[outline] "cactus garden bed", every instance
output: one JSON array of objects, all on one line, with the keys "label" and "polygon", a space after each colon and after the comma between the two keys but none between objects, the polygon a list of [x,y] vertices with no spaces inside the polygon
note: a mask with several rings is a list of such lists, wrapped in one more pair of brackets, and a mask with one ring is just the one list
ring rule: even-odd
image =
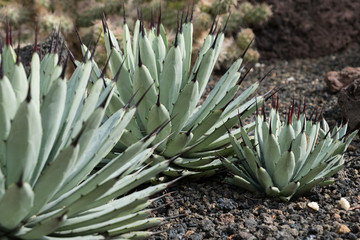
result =
[{"label": "cactus garden bed", "polygon": [[[151,239],[190,239],[194,240],[207,239],[319,239],[360,239],[360,139],[357,135],[345,154],[345,168],[335,175],[336,180],[334,184],[323,188],[316,188],[308,195],[286,203],[257,194],[253,194],[237,188],[224,184],[223,179],[229,174],[225,171],[213,177],[196,182],[183,179],[166,191],[168,195],[155,203],[156,206],[166,204],[167,206],[159,210],[155,215],[169,217],[168,222],[155,230],[161,232]],[[258,65],[243,84],[244,89],[274,67],[271,74],[260,86],[257,93],[262,94],[274,87],[284,87],[280,92],[280,108],[284,113],[294,97],[297,101],[304,97],[308,103],[307,112],[308,117],[315,107],[323,108],[325,118],[331,126],[341,122],[341,114],[337,102],[337,96],[327,92],[323,80],[323,75],[330,70],[340,70],[346,66],[360,66],[360,48],[356,45],[348,48],[341,53],[315,59],[307,59],[287,61],[265,61]],[[350,209],[346,211],[339,206],[340,198],[345,198],[350,204]],[[312,202],[316,202],[320,208],[316,211],[307,205]]]}]

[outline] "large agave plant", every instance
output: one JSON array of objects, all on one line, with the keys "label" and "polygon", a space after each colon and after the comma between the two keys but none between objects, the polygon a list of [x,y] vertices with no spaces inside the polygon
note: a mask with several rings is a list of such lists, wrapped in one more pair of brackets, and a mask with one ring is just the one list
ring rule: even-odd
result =
[{"label": "large agave plant", "polygon": [[328,184],[334,181],[326,180],[344,167],[343,153],[347,148],[357,131],[353,132],[346,139],[347,123],[343,126],[337,126],[330,131],[328,124],[321,116],[321,114],[315,116],[308,120],[305,115],[305,103],[304,101],[303,112],[299,108],[298,115],[294,114],[294,102],[285,122],[281,122],[277,107],[273,106],[268,117],[265,116],[264,104],[262,109],[263,115],[257,114],[256,119],[256,125],[254,134],[250,136],[240,126],[242,142],[238,142],[236,137],[230,133],[230,139],[235,152],[239,160],[239,164],[231,162],[223,157],[223,163],[231,172],[234,176],[225,180],[230,183],[248,190],[253,191],[265,192],[267,195],[276,196],[284,201],[288,201],[293,197],[299,196],[311,190],[314,186]]},{"label": "large agave plant", "polygon": [[131,108],[122,108],[103,121],[104,114],[113,93],[115,82],[104,88],[102,78],[96,80],[89,91],[85,91],[92,69],[92,61],[77,62],[76,70],[68,81],[65,77],[65,69],[59,64],[59,55],[55,52],[45,55],[41,62],[35,48],[31,64],[31,73],[28,80],[19,57],[11,47],[9,33],[1,55],[0,80],[0,239],[108,239],[108,236],[115,236],[119,239],[147,238],[152,232],[139,231],[158,224],[164,219],[149,217],[151,211],[145,208],[153,201],[148,196],[165,188],[167,183],[133,191],[137,187],[169,167],[166,161],[149,168],[140,168],[155,149],[149,147],[156,137],[156,132],[133,144],[97,172],[90,174],[95,167],[108,153],[119,139],[136,112],[137,105]]},{"label": "large agave plant", "polygon": [[[232,152],[229,139],[226,134],[226,127],[230,128],[237,123],[237,112],[241,112],[244,118],[255,109],[255,98],[243,104],[243,102],[258,88],[259,82],[254,83],[251,87],[238,95],[240,85],[245,76],[241,76],[242,55],[221,78],[202,104],[200,102],[219,54],[224,37],[224,28],[217,31],[217,24],[213,23],[210,33],[207,37],[192,68],[191,63],[193,24],[192,26],[192,14],[188,11],[185,17],[182,15],[173,45],[169,46],[166,34],[161,22],[161,11],[160,9],[157,25],[152,20],[150,29],[146,30],[142,20],[137,20],[132,38],[124,16],[122,51],[114,35],[107,25],[105,18],[103,20],[104,35],[111,73],[118,76],[117,90],[112,99],[108,109],[109,113],[115,112],[126,104],[134,93],[138,93],[130,104],[134,104],[141,95],[145,94],[144,100],[140,103],[138,112],[128,126],[116,147],[115,151],[121,151],[151,132],[162,123],[169,122],[152,144],[156,144],[166,137],[169,137],[159,145],[153,157],[153,162],[160,162],[181,154],[166,172],[168,175],[191,174],[201,173],[205,175],[213,174],[222,162],[216,159],[218,154],[226,156]],[[86,53],[86,46],[82,44],[83,53]],[[233,135],[238,135],[239,131],[234,131]],[[263,101],[260,97],[257,101]],[[117,71],[122,66],[121,70]]]}]

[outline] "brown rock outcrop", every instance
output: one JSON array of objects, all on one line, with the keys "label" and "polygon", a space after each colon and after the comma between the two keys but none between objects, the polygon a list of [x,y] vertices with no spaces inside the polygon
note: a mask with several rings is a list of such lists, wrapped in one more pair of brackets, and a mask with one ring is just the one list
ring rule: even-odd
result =
[{"label": "brown rock outcrop", "polygon": [[355,68],[353,67],[347,67],[345,68],[339,72],[333,71],[328,72],[324,77],[324,80],[327,85],[329,91],[333,93],[339,92],[343,87],[345,87],[353,82],[357,79],[360,79],[360,67]]},{"label": "brown rock outcrop", "polygon": [[359,78],[353,82],[349,85],[342,89],[341,90],[338,97],[338,103],[340,107],[344,117],[345,118],[349,121],[349,127],[352,129],[360,128],[360,78]]}]

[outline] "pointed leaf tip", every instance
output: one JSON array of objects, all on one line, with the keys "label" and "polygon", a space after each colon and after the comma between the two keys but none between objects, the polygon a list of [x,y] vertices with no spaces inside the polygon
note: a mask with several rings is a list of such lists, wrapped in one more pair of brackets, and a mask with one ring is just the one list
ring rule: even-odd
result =
[{"label": "pointed leaf tip", "polygon": [[123,8],[123,23],[126,24],[126,20],[125,9],[125,1],[123,1],[123,6],[122,4]]},{"label": "pointed leaf tip", "polygon": [[108,58],[107,59],[105,63],[105,65],[103,69],[99,78],[104,78],[105,76],[105,75],[109,62],[110,59],[113,51],[111,51]]},{"label": "pointed leaf tip", "polygon": [[136,109],[137,108],[144,98],[147,93],[149,92],[152,87],[153,87],[154,83],[152,83],[147,89],[144,93],[140,98],[136,104],[135,105]]},{"label": "pointed leaf tip", "polygon": [[227,18],[224,26],[222,30],[222,33],[225,33],[228,23],[229,20],[231,15],[231,12],[229,12],[229,14]]},{"label": "pointed leaf tip", "polygon": [[125,57],[116,73],[113,80],[115,82],[117,82],[119,78],[121,71],[121,70],[126,59],[126,57]]},{"label": "pointed leaf tip", "polygon": [[21,35],[21,31],[19,30],[18,38],[18,42],[17,53],[16,64],[19,65],[20,63],[20,49]]},{"label": "pointed leaf tip", "polygon": [[97,39],[92,52],[90,58],[91,61],[93,58],[97,47],[101,36],[102,34],[102,33],[101,31]]},{"label": "pointed leaf tip", "polygon": [[84,44],[79,34],[78,29],[75,25],[74,29],[78,39],[81,45],[85,45]]},{"label": "pointed leaf tip", "polygon": [[254,40],[255,39],[252,39],[246,48],[243,52],[241,56],[242,60],[246,54],[248,50],[252,44]]},{"label": "pointed leaf tip", "polygon": [[67,56],[64,63],[62,71],[60,77],[61,79],[65,79],[66,70],[67,68],[69,55],[67,55]]}]

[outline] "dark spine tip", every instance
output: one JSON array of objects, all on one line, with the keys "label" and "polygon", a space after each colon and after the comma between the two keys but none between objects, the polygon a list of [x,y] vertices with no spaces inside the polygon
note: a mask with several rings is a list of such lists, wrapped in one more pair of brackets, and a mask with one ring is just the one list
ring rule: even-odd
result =
[{"label": "dark spine tip", "polygon": [[188,23],[189,14],[190,8],[190,4],[187,5],[187,10],[185,18],[185,23]]},{"label": "dark spine tip", "polygon": [[100,105],[101,108],[105,109],[106,105],[106,104],[108,101],[109,100],[111,91],[110,90],[106,97]]},{"label": "dark spine tip", "polygon": [[213,20],[212,24],[210,28],[209,35],[212,35],[213,33],[214,28],[216,20],[216,15]]},{"label": "dark spine tip", "polygon": [[29,82],[28,87],[28,91],[27,95],[26,100],[28,103],[30,102],[32,98],[31,95],[31,85]]},{"label": "dark spine tip", "polygon": [[191,133],[194,127],[193,125],[185,134],[187,135],[185,136],[190,136]]},{"label": "dark spine tip", "polygon": [[12,32],[12,27],[10,24],[10,30],[9,34],[10,38],[10,45],[13,46]]},{"label": "dark spine tip", "polygon": [[159,108],[161,104],[160,99],[160,92],[157,97],[157,101],[156,104]]},{"label": "dark spine tip", "polygon": [[16,184],[18,188],[22,188],[24,184],[23,178],[23,174],[22,172],[19,179],[16,183]]},{"label": "dark spine tip", "polygon": [[192,79],[193,82],[196,82],[197,81],[197,77],[199,70],[199,68],[198,68],[194,75]]},{"label": "dark spine tip", "polygon": [[288,125],[293,123],[292,122],[292,121],[294,113],[294,100],[293,98],[293,102],[292,102],[289,114]]},{"label": "dark spine tip", "polygon": [[276,107],[276,112],[278,112],[279,106],[279,96],[277,93]]},{"label": "dark spine tip", "polygon": [[153,29],[155,27],[154,12],[152,7],[151,10],[151,14],[150,23],[150,27],[148,28]]},{"label": "dark spine tip", "polygon": [[123,23],[126,24],[126,20],[125,9],[125,0],[123,3]]},{"label": "dark spine tip", "polygon": [[80,43],[82,46],[84,44],[79,34],[77,27],[75,25],[74,30],[75,28],[75,32]]},{"label": "dark spine tip", "polygon": [[107,28],[108,30],[105,16],[105,14],[103,11],[102,24],[104,31],[104,33],[107,33]]},{"label": "dark spine tip", "polygon": [[102,33],[101,31],[97,39],[92,52],[90,58],[90,60],[92,60],[96,51],[97,46],[98,46],[99,41],[102,34]]},{"label": "dark spine tip", "polygon": [[136,109],[137,108],[144,98],[147,93],[149,92],[152,87],[154,83],[152,83],[147,89],[144,93],[140,98],[136,104],[135,105]]},{"label": "dark spine tip", "polygon": [[303,114],[305,114],[306,106],[306,100],[304,97],[303,106]]},{"label": "dark spine tip", "polygon": [[104,67],[99,78],[104,78],[105,76],[106,71],[112,54],[112,51],[111,51],[108,58],[107,59]]},{"label": "dark spine tip", "polygon": [[182,27],[184,19],[184,6],[182,9],[181,19],[180,23],[180,27],[179,32],[182,33],[183,31],[183,27]]},{"label": "dark spine tip", "polygon": [[256,107],[256,116],[260,115],[259,114],[259,110],[258,107],[257,100],[255,101]]},{"label": "dark spine tip", "polygon": [[111,35],[109,32],[108,37],[110,48],[111,49],[115,48],[114,47],[114,45],[111,39]]},{"label": "dark spine tip", "polygon": [[218,31],[214,40],[211,47],[213,49],[215,49],[215,46],[219,35],[219,31]]},{"label": "dark spine tip", "polygon": [[301,132],[304,133],[305,129],[305,125],[306,119],[304,117],[303,124]]},{"label": "dark spine tip", "polygon": [[275,68],[273,68],[271,69],[259,80],[259,85],[274,69]]},{"label": "dark spine tip", "polygon": [[222,33],[225,33],[228,23],[229,19],[231,15],[231,12],[230,12],[227,18],[224,26],[222,30]]},{"label": "dark spine tip", "polygon": [[174,47],[176,48],[178,45],[178,36],[179,32],[178,28],[176,34],[175,38]]},{"label": "dark spine tip", "polygon": [[140,20],[141,19],[140,16],[139,6],[137,6],[137,20]]},{"label": "dark spine tip", "polygon": [[21,61],[20,56],[20,47],[21,35],[21,31],[19,30],[18,38],[18,42],[17,53],[16,64],[19,65],[20,63],[20,59]]},{"label": "dark spine tip", "polygon": [[291,152],[292,149],[293,139],[290,143],[290,145],[288,151],[289,152]]},{"label": "dark spine tip", "polygon": [[219,19],[218,17],[217,20],[216,19],[215,24],[213,29],[211,35],[214,35],[217,30]]},{"label": "dark spine tip", "polygon": [[69,55],[68,55],[65,60],[62,71],[60,77],[61,79],[65,79],[66,70],[67,68]]},{"label": "dark spine tip", "polygon": [[85,53],[83,58],[83,62],[86,63],[87,61],[87,57],[89,52],[89,48],[88,47]]},{"label": "dark spine tip", "polygon": [[241,56],[242,60],[246,54],[248,50],[252,44],[254,40],[255,39],[252,39],[246,48],[243,52]]},{"label": "dark spine tip", "polygon": [[67,53],[69,54],[67,54],[75,68],[77,67],[75,62],[75,58],[73,54],[67,46],[66,44],[64,45],[67,50]]},{"label": "dark spine tip", "polygon": [[193,0],[191,14],[190,18],[190,22],[194,21],[193,20],[194,9],[195,1]]},{"label": "dark spine tip", "polygon": [[113,81],[116,82],[118,81],[120,73],[121,73],[121,70],[126,59],[125,57],[121,64],[114,77]]},{"label": "dark spine tip", "polygon": [[145,32],[144,23],[141,19],[140,24],[140,29],[143,39],[145,36]]},{"label": "dark spine tip", "polygon": [[80,131],[75,138],[72,139],[71,145],[74,147],[76,147],[79,143],[80,137],[81,139],[82,133],[83,133],[85,128],[83,127],[85,126],[83,126]]},{"label": "dark spine tip", "polygon": [[266,117],[265,104],[265,100],[263,100],[262,110],[262,114],[264,118],[264,121],[266,121]]},{"label": "dark spine tip", "polygon": [[177,13],[177,26],[175,40],[175,44],[174,42],[175,47],[177,47],[178,41],[178,36],[180,25],[179,14],[179,10]]},{"label": "dark spine tip", "polygon": [[160,34],[161,20],[161,4],[159,7],[159,13],[157,27],[157,36],[161,35]]},{"label": "dark spine tip", "polygon": [[0,61],[0,79],[1,81],[4,77],[4,76],[3,61]]},{"label": "dark spine tip", "polygon": [[[274,95],[278,93],[282,88],[280,87],[276,89],[276,88],[271,89],[269,92],[264,95],[265,99],[265,101],[266,101]],[[269,95],[267,94],[272,93]]]},{"label": "dark spine tip", "polygon": [[299,105],[297,115],[297,119],[301,118],[300,117],[301,111],[301,101],[299,101]]},{"label": "dark spine tip", "polygon": [[142,67],[142,63],[140,51],[140,47],[138,50],[138,67],[141,68]]},{"label": "dark spine tip", "polygon": [[274,110],[276,106],[275,103],[275,99],[274,95],[272,95],[271,100],[271,106]]},{"label": "dark spine tip", "polygon": [[130,106],[131,103],[137,94],[139,90],[137,90],[131,97],[128,101],[123,108],[124,109],[125,109],[129,106]]},{"label": "dark spine tip", "polygon": [[272,133],[272,124],[271,126],[272,123],[270,117],[269,119],[269,135],[273,134]]}]

